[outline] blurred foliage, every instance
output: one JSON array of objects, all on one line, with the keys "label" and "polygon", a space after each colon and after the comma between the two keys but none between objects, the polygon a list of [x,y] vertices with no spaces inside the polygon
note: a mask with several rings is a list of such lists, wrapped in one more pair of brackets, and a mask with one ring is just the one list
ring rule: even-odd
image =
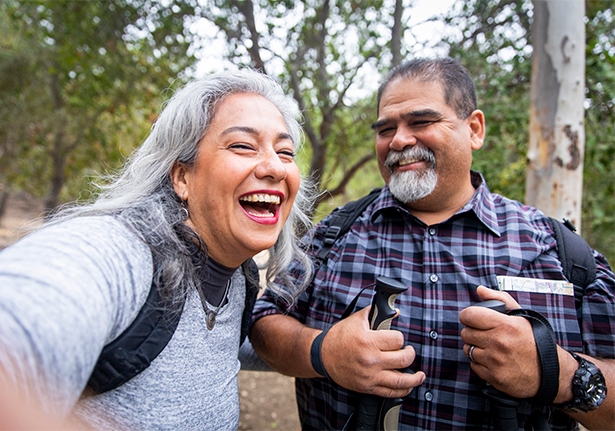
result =
[{"label": "blurred foliage", "polygon": [[[336,206],[359,197],[383,183],[375,162],[371,124],[376,118],[374,89],[390,67],[394,1],[390,0],[335,2],[320,0],[214,0],[199,8],[197,0],[166,0],[164,4],[151,0],[63,1],[0,1],[0,129],[0,183],[41,196],[50,194],[50,185],[62,177],[61,200],[90,197],[86,182],[104,170],[115,169],[142,139],[156,116],[166,88],[182,84],[196,61],[189,46],[200,43],[197,34],[188,30],[193,17],[205,18],[217,26],[226,39],[226,56],[234,65],[257,67],[280,80],[302,109],[308,145],[297,159],[304,172],[315,178],[325,193],[314,219],[318,220]],[[532,2],[528,0],[458,0],[444,16],[433,18],[446,26],[427,49],[460,59],[475,79],[480,108],[486,113],[487,137],[483,148],[475,153],[473,168],[483,173],[493,191],[524,202],[525,167],[528,138],[532,43],[531,38]],[[615,19],[613,2],[587,0],[586,5],[586,131],[583,209],[583,236],[614,263],[615,259],[615,45]],[[403,58],[423,54],[426,42],[420,42],[421,26],[408,26],[414,2],[405,1]]]},{"label": "blurred foliage", "polygon": [[586,4],[586,100],[585,129],[586,139],[584,169],[584,190],[582,211],[583,217],[583,235],[593,246],[607,257],[612,266],[615,264],[615,101],[615,5],[611,2],[606,2],[599,0],[588,0]]},{"label": "blurred foliage", "polygon": [[140,143],[159,109],[161,92],[182,75],[197,59],[188,52],[192,36],[187,27],[197,11],[197,1],[167,1],[164,7],[154,0],[84,1],[5,1],[0,4],[0,27],[3,37],[0,43],[0,97],[4,103],[0,108],[0,182],[16,190],[24,190],[38,196],[46,196],[46,208],[51,209],[63,200],[73,199],[85,188],[90,175],[118,167],[135,146]]}]

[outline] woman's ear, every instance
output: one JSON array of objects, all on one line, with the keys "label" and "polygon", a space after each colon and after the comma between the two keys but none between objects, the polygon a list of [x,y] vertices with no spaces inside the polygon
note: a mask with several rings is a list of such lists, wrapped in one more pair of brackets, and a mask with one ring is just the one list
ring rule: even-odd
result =
[{"label": "woman's ear", "polygon": [[188,198],[187,168],[183,163],[179,162],[175,162],[171,170],[170,175],[171,180],[175,191],[182,201],[187,200]]}]

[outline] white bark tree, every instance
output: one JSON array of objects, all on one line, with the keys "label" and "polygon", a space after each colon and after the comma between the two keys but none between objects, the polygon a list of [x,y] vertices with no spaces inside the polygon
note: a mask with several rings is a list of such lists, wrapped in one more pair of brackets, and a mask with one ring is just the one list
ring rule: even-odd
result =
[{"label": "white bark tree", "polygon": [[583,0],[534,0],[534,17],[532,33],[534,51],[532,67],[530,121],[526,190],[526,203],[541,209],[547,214],[559,219],[565,218],[571,220],[580,231],[583,181],[583,164],[585,137],[584,128],[585,52],[585,5]]}]

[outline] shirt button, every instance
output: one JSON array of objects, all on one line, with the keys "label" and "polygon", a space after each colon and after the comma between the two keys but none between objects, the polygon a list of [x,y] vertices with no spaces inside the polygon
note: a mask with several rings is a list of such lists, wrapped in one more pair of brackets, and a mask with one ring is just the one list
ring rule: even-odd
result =
[{"label": "shirt button", "polygon": [[433,395],[431,391],[429,391],[425,393],[424,397],[426,401],[431,402],[433,399]]},{"label": "shirt button", "polygon": [[434,283],[436,283],[438,280],[439,279],[437,275],[436,274],[432,274],[431,276],[430,274],[430,281]]},{"label": "shirt button", "polygon": [[436,229],[434,227],[430,227],[428,231],[431,236],[434,236],[436,233]]},{"label": "shirt button", "polygon": [[438,338],[438,334],[435,330],[431,330],[433,331],[430,331],[429,335],[431,339],[436,340]]}]

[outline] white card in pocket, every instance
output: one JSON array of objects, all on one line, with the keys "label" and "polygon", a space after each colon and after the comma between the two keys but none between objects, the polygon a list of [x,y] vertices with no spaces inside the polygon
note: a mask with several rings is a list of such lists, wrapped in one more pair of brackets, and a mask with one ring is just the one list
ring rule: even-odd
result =
[{"label": "white card in pocket", "polygon": [[497,276],[498,289],[504,291],[530,292],[533,293],[547,293],[574,296],[574,285],[564,280],[548,280],[517,277],[503,276]]}]

